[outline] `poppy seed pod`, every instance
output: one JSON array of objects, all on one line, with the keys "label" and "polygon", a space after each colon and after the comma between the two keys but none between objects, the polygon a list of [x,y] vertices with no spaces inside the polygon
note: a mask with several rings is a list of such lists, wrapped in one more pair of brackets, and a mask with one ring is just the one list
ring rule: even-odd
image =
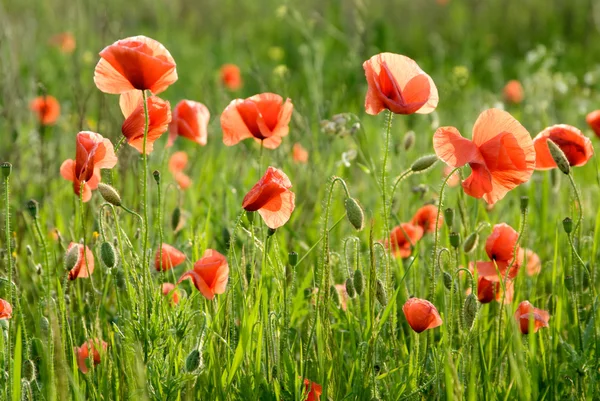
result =
[{"label": "poppy seed pod", "polygon": [[555,142],[548,138],[547,142],[549,151],[552,158],[561,172],[562,172],[566,175],[568,175],[570,171],[570,167],[569,162],[565,154],[561,149]]},{"label": "poppy seed pod", "polygon": [[154,170],[153,172],[153,176],[157,184],[159,185],[161,181],[161,175],[159,171],[158,170]]},{"label": "poppy seed pod", "polygon": [[105,201],[117,207],[121,206],[121,199],[119,194],[115,188],[107,184],[99,183],[98,185],[98,189],[101,195]]},{"label": "poppy seed pod", "polygon": [[448,227],[452,228],[453,227],[454,219],[454,211],[452,208],[448,208],[444,210],[444,218],[448,226]]},{"label": "poppy seed pod", "polygon": [[295,252],[290,252],[288,255],[288,261],[289,265],[295,267],[298,262],[298,254]]},{"label": "poppy seed pod", "polygon": [[353,279],[349,277],[349,278],[346,279],[345,284],[346,291],[348,295],[350,298],[354,298],[356,295],[356,291],[354,285]]},{"label": "poppy seed pod", "polygon": [[479,235],[478,232],[474,232],[468,236],[463,245],[463,250],[465,253],[469,253],[473,251],[476,247],[479,239]]},{"label": "poppy seed pod", "polygon": [[415,142],[415,135],[414,131],[410,131],[405,134],[403,144],[405,152],[406,151],[410,150],[414,144]]},{"label": "poppy seed pod", "polygon": [[3,162],[0,166],[4,178],[8,178],[10,175],[12,171],[12,167],[11,163],[7,162]]},{"label": "poppy seed pod", "polygon": [[432,166],[438,161],[438,157],[435,155],[427,155],[421,157],[414,162],[411,166],[411,170],[416,173],[421,172],[426,170]]},{"label": "poppy seed pod", "polygon": [[115,250],[113,246],[110,242],[103,242],[101,245],[100,251],[100,255],[102,260],[107,267],[111,268],[115,266],[116,264],[116,254]]},{"label": "poppy seed pod", "polygon": [[64,263],[65,269],[65,270],[69,271],[71,270],[78,264],[80,257],[79,247],[75,246],[74,246],[69,249],[65,255]]},{"label": "poppy seed pod", "polygon": [[37,201],[32,199],[28,201],[27,206],[28,211],[33,219],[37,219],[38,215],[38,213],[39,205]]},{"label": "poppy seed pod", "polygon": [[199,350],[196,349],[191,351],[188,355],[186,359],[185,366],[186,371],[191,373],[195,371],[200,367],[201,363],[201,359]]},{"label": "poppy seed pod", "polygon": [[171,226],[173,230],[176,230],[179,225],[181,217],[181,209],[178,207],[176,207],[173,211],[171,218]]},{"label": "poppy seed pod", "polygon": [[570,234],[572,232],[573,228],[573,222],[571,218],[567,217],[562,221],[564,230],[567,234]]},{"label": "poppy seed pod", "polygon": [[352,225],[357,231],[361,231],[364,227],[364,212],[359,204],[355,199],[351,197],[347,197],[345,200],[345,204],[346,214],[349,221]]},{"label": "poppy seed pod", "polygon": [[466,297],[463,308],[463,315],[465,326],[469,331],[472,327],[477,313],[478,306],[477,305],[477,300],[474,294],[472,293]]},{"label": "poppy seed pod", "polygon": [[364,279],[364,277],[362,271],[358,269],[356,269],[353,276],[354,287],[357,295],[359,296],[363,294],[365,284]]},{"label": "poppy seed pod", "polygon": [[529,197],[527,196],[522,196],[520,199],[520,207],[521,213],[526,213],[528,209],[529,201]]},{"label": "poppy seed pod", "polygon": [[449,240],[452,247],[456,249],[460,246],[460,234],[456,232],[451,232],[449,235]]},{"label": "poppy seed pod", "polygon": [[387,296],[386,291],[384,287],[384,285],[382,281],[378,279],[376,282],[376,298],[382,307],[385,307],[387,304]]}]

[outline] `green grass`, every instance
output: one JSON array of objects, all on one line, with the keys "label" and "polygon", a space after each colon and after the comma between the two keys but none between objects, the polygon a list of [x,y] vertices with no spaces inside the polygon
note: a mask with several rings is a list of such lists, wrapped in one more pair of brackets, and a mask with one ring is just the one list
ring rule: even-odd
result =
[{"label": "green grass", "polygon": [[[459,187],[445,189],[443,205],[455,209],[457,229],[463,240],[481,223],[506,223],[517,229],[522,222],[520,196],[529,196],[529,209],[521,246],[535,250],[542,260],[542,272],[530,278],[522,268],[515,282],[515,300],[501,309],[499,303],[481,304],[471,330],[460,323],[467,277],[460,278],[460,290],[454,295],[443,286],[441,271],[436,273],[435,294],[430,297],[433,235],[418,242],[410,259],[389,259],[377,242],[384,237],[380,183],[385,141],[386,113],[371,117],[363,112],[366,83],[361,63],[381,50],[408,55],[433,77],[441,95],[438,108],[430,115],[395,116],[391,128],[388,185],[421,156],[433,153],[432,136],[438,126],[455,125],[467,138],[480,111],[500,104],[534,135],[550,124],[572,124],[591,137],[584,115],[600,106],[599,6],[593,0],[454,0],[442,7],[433,0],[306,2],[187,0],[102,1],[0,1],[0,161],[13,164],[9,187],[2,184],[2,223],[8,206],[10,247],[16,256],[11,287],[5,223],[0,236],[0,298],[13,300],[13,318],[0,323],[0,399],[83,400],[302,400],[303,377],[323,385],[323,399],[341,400],[466,399],[514,400],[596,399],[600,390],[599,359],[597,276],[600,212],[596,206],[600,188],[597,157],[573,171],[581,194],[585,220],[573,243],[593,274],[586,278],[572,251],[561,220],[578,215],[567,176],[536,171],[529,182],[512,191],[489,212],[484,202],[464,195]],[[59,176],[60,163],[75,156],[75,133],[90,129],[118,143],[122,121],[117,96],[101,93],[92,82],[99,51],[116,40],[141,33],[162,42],[176,59],[179,80],[160,96],[175,104],[182,99],[201,101],[211,110],[208,145],[203,148],[181,138],[167,150],[165,134],[149,158],[149,172],[161,171],[161,202],[153,175],[148,173],[149,241],[153,257],[161,238],[186,253],[187,261],[172,271],[158,274],[142,255],[143,230],[138,219],[119,208],[105,207],[98,192],[82,209],[70,183]],[[222,142],[219,115],[231,99],[269,91],[291,98],[295,106],[289,135],[277,150],[264,151],[261,170],[260,149],[250,140],[228,148]],[[271,237],[258,214],[252,224],[241,208],[242,200],[270,164],[289,175],[297,199],[292,219]],[[187,281],[181,284],[182,301],[174,307],[160,293],[160,282],[174,282],[197,261],[208,247],[227,255],[231,277],[226,292],[209,302]],[[418,208],[439,199],[443,167],[440,161],[431,169],[403,180],[390,203],[390,225],[409,221]],[[124,205],[142,215],[140,154],[124,144],[116,168],[102,177],[119,191]],[[437,307],[445,324],[418,335],[411,330],[400,308],[410,295],[430,299]],[[323,271],[330,271],[330,283],[341,284],[358,268],[366,275],[366,290],[343,311],[332,302],[327,287],[310,296],[321,285]],[[83,240],[94,253],[96,269],[90,279],[67,280],[63,262],[68,243]],[[61,102],[59,123],[41,133],[28,105],[41,86]],[[535,334],[521,335],[512,314],[523,299],[551,313],[550,326]],[[365,229],[358,233],[345,217],[343,188],[335,184],[327,220],[326,207],[333,176],[341,177],[365,210]],[[80,372],[72,349],[97,336],[109,344],[99,363],[85,375]],[[185,150],[191,158],[186,170],[194,185],[180,193],[166,163],[175,150]],[[226,91],[217,79],[220,65],[232,62],[241,67],[245,85],[237,94]],[[485,227],[475,251],[441,258],[444,271],[485,258],[484,243],[491,230]],[[322,131],[321,121],[347,112],[361,127],[352,134],[336,135]],[[76,52],[66,56],[47,44],[50,35],[70,30],[78,40]],[[502,105],[502,88],[509,79],[520,79],[526,90],[522,105]],[[108,242],[117,241],[118,265],[110,270],[100,260],[100,219]],[[298,141],[311,153],[308,165],[294,164],[290,148]],[[376,302],[374,273],[388,285],[387,308]],[[191,370],[186,369],[188,355],[198,349],[201,362]],[[177,233],[170,222],[177,209],[186,223]],[[448,226],[443,225],[438,248],[450,248]],[[415,145],[406,151],[403,144],[406,132],[415,132]],[[40,202],[37,219],[28,212],[29,199]],[[301,263],[291,269],[288,253],[297,252]],[[576,292],[566,288],[573,275]],[[345,165],[348,152],[357,154]]]}]

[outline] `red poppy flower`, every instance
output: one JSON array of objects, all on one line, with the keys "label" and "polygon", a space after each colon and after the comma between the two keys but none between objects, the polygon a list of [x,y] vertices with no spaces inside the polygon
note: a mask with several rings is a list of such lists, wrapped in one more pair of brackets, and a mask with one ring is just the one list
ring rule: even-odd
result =
[{"label": "red poppy flower", "polygon": [[295,194],[290,189],[292,185],[287,175],[280,170],[273,167],[269,167],[265,174],[255,186],[244,196],[242,207],[247,211],[251,212],[258,211],[268,227],[274,229],[281,227],[288,221],[295,207]]},{"label": "red poppy flower", "polygon": [[69,280],[74,280],[78,278],[88,278],[93,273],[95,265],[94,264],[94,259],[92,251],[85,245],[85,258],[84,255],[84,245],[77,243],[71,242],[67,249],[67,254],[72,248],[77,247],[78,249],[78,258],[76,263],[70,271],[68,276]]},{"label": "red poppy flower", "polygon": [[421,70],[415,61],[405,56],[391,53],[382,53],[374,56],[362,64],[365,72],[368,85],[368,89],[365,102],[365,107],[367,114],[375,115],[386,109],[398,114],[411,114],[415,113],[424,114],[431,113],[437,106],[439,98],[437,89],[431,77]]},{"label": "red poppy flower", "polygon": [[201,103],[188,100],[183,100],[178,103],[173,112],[172,120],[169,126],[169,137],[167,146],[172,146],[177,136],[181,136],[193,141],[203,146],[207,143],[208,124],[210,119],[210,113],[206,106]]},{"label": "red poppy flower", "polygon": [[175,61],[167,49],[160,43],[150,38],[143,36],[136,36],[117,41],[104,49],[98,54],[102,57],[95,68],[94,81],[99,90],[106,93],[121,94],[135,89],[140,90],[149,90],[154,94],[159,94],[178,79]]},{"label": "red poppy flower", "polygon": [[521,84],[518,80],[511,80],[504,86],[503,93],[505,101],[509,103],[517,104],[522,102],[524,98],[524,92],[523,88]]},{"label": "red poppy flower", "polygon": [[98,365],[101,361],[101,356],[100,352],[105,353],[107,350],[108,344],[100,339],[87,340],[81,347],[74,347],[78,365],[81,372],[85,374],[89,371],[88,367],[87,362],[90,357],[90,350],[92,354],[91,360],[94,366]]},{"label": "red poppy flower", "polygon": [[[434,232],[436,228],[437,206],[433,205],[425,205],[418,210],[415,214],[411,221],[411,224],[422,227],[424,233]],[[442,215],[440,213],[438,224],[438,230],[441,229],[444,220]]]},{"label": "red poppy flower", "polygon": [[468,178],[462,182],[465,193],[476,198],[483,198],[488,204],[493,204],[504,197],[508,191],[529,180],[533,172],[535,164],[535,152],[532,140],[526,129],[507,112],[497,109],[489,109],[480,114],[473,128],[473,141],[463,138],[455,127],[442,127],[437,129],[433,139],[434,149],[438,157],[451,167],[463,167],[466,163],[470,165],[472,172]]},{"label": "red poppy flower", "polygon": [[522,301],[519,305],[515,313],[515,319],[519,325],[520,331],[524,334],[529,334],[530,320],[532,319],[534,320],[533,327],[535,334],[541,327],[548,327],[548,323],[550,316],[548,312],[534,307],[529,301]]},{"label": "red poppy flower", "polygon": [[288,135],[293,106],[290,99],[285,100],[279,95],[271,93],[262,93],[246,99],[235,99],[226,107],[221,116],[221,125],[223,133],[223,141],[225,145],[232,146],[245,139],[252,138],[261,143],[265,148],[274,149],[280,145],[283,137]]},{"label": "red poppy flower", "polygon": [[179,279],[178,284],[187,279],[191,279],[194,285],[207,299],[212,300],[216,294],[221,294],[225,292],[228,281],[229,269],[225,256],[212,249],[207,249],[202,258],[195,263],[193,270],[184,273]]},{"label": "red poppy flower", "polygon": [[55,35],[50,38],[48,42],[49,44],[58,48],[61,52],[66,53],[71,53],[75,50],[76,46],[76,42],[74,37],[71,33],[67,32],[63,32]]},{"label": "red poppy flower", "polygon": [[511,303],[514,296],[514,284],[512,280],[506,280],[504,283],[506,290],[505,294],[502,289],[502,284],[497,274],[493,280],[491,276],[479,276],[477,284],[477,293],[479,302],[483,304],[489,303],[493,301],[501,302],[503,297],[505,304]]},{"label": "red poppy flower", "polygon": [[47,126],[54,125],[57,121],[60,115],[60,104],[56,98],[50,95],[46,95],[37,97],[31,101],[30,105],[30,109],[37,114],[38,119],[41,124]]},{"label": "red poppy flower", "polygon": [[[487,238],[485,248],[487,254],[491,261],[487,262],[477,262],[477,270],[479,275],[483,276],[492,281],[499,281],[498,270],[503,278],[513,279],[517,275],[522,258],[515,257],[515,248],[518,257],[520,253],[520,248],[518,244],[518,240],[519,234],[511,227],[505,223],[494,225],[491,235]],[[507,275],[507,270],[511,262],[513,262]]]},{"label": "red poppy flower", "polygon": [[170,170],[181,189],[187,189],[191,185],[191,181],[190,177],[186,175],[183,171],[188,163],[188,155],[184,151],[174,152],[169,161],[168,165]]},{"label": "red poppy flower", "polygon": [[60,172],[63,178],[73,182],[73,188],[76,195],[80,196],[81,183],[85,182],[83,190],[83,201],[86,202],[91,199],[91,191],[97,188],[100,178],[100,168],[111,168],[115,166],[117,162],[113,146],[110,140],[104,138],[99,134],[87,131],[78,132],[76,139],[76,160],[68,159],[64,161],[60,168]]},{"label": "red poppy flower", "polygon": [[[121,95],[120,100],[120,104],[123,115],[126,119],[122,126],[122,133],[127,139],[128,143],[142,154],[145,125],[144,105],[142,99],[142,93],[139,91],[131,91]],[[162,134],[167,131],[171,120],[171,112],[169,102],[163,100],[156,96],[152,96],[147,99],[149,121],[146,148],[146,155],[152,152],[154,142],[159,139]]]},{"label": "red poppy flower", "polygon": [[420,333],[426,330],[435,328],[442,325],[443,322],[435,306],[430,302],[426,300],[412,297],[414,298],[409,298],[403,306],[403,312],[410,326],[416,333]]},{"label": "red poppy flower", "polygon": [[533,141],[536,153],[536,164],[535,168],[538,170],[545,170],[558,167],[550,153],[547,143],[548,139],[552,140],[564,153],[570,165],[575,167],[585,165],[592,156],[594,151],[591,140],[585,136],[575,127],[564,124],[560,124],[546,128],[535,137]]},{"label": "red poppy flower", "polygon": [[586,120],[589,126],[600,139],[600,110],[596,110],[591,112],[586,116]]},{"label": "red poppy flower", "polygon": [[403,223],[399,226],[394,227],[390,234],[390,241],[386,241],[385,245],[389,247],[391,243],[391,249],[396,257],[406,258],[410,256],[412,252],[412,247],[423,237],[423,228],[419,226],[408,223]]},{"label": "red poppy flower", "polygon": [[221,81],[226,88],[233,91],[240,89],[242,87],[243,83],[239,67],[234,64],[225,64],[220,68],[220,73]]},{"label": "red poppy flower", "polygon": [[180,297],[179,292],[174,284],[170,283],[163,283],[161,287],[161,291],[163,295],[164,296],[170,298],[172,304],[177,305],[179,301]]},{"label": "red poppy flower", "polygon": [[0,299],[0,320],[5,319],[10,319],[12,316],[12,308],[9,302],[3,299]]},{"label": "red poppy flower", "polygon": [[157,271],[166,271],[180,265],[184,262],[186,258],[185,254],[180,251],[174,247],[168,244],[163,243],[161,249],[162,247],[162,264],[161,261],[161,250],[157,250],[155,257],[155,267]]},{"label": "red poppy flower", "polygon": [[293,145],[292,151],[293,161],[300,164],[305,164],[308,162],[309,154],[307,150],[299,143],[297,143]]},{"label": "red poppy flower", "polygon": [[322,394],[322,386],[307,379],[304,379],[305,392],[306,398],[307,396],[306,401],[319,401]]}]

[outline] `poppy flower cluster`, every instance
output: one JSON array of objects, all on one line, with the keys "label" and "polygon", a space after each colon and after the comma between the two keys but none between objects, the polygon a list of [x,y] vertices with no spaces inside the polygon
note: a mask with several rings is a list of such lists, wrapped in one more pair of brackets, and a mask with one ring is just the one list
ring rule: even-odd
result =
[{"label": "poppy flower cluster", "polygon": [[[424,234],[435,232],[436,227],[437,209],[436,205],[426,205],[417,210],[410,223],[403,223],[395,227],[391,231],[389,241],[385,241],[385,245],[391,248],[392,253],[397,257],[404,258],[408,258],[412,252],[412,247],[422,238]],[[437,225],[440,231],[444,220],[441,213]]]}]

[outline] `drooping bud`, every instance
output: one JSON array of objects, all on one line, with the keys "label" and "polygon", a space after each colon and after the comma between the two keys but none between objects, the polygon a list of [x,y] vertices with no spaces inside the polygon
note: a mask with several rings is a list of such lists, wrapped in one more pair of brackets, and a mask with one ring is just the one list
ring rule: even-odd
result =
[{"label": "drooping bud", "polygon": [[446,289],[451,290],[452,288],[452,276],[447,272],[443,272],[443,282]]},{"label": "drooping bud", "polygon": [[454,211],[452,208],[448,208],[444,210],[444,219],[447,224],[449,228],[452,228],[453,227],[454,219]]},{"label": "drooping bud", "polygon": [[352,225],[357,231],[361,231],[364,227],[364,213],[362,209],[357,200],[351,197],[347,197],[345,200],[345,204],[346,214],[349,221]]},{"label": "drooping bud", "polygon": [[469,253],[473,251],[476,247],[479,239],[479,235],[478,232],[474,232],[468,236],[463,245],[463,250],[465,253]]},{"label": "drooping bud", "polygon": [[101,244],[100,253],[101,259],[108,268],[113,268],[116,264],[116,254],[115,250],[113,246],[110,242],[104,242]]},{"label": "drooping bud", "polygon": [[522,214],[526,213],[528,209],[529,201],[529,197],[527,196],[522,196],[520,199],[520,209]]},{"label": "drooping bud", "polygon": [[288,261],[289,265],[295,267],[298,262],[298,254],[295,252],[290,252],[288,255]]},{"label": "drooping bud", "polygon": [[33,219],[37,219],[38,215],[39,205],[37,201],[32,199],[28,201],[27,206],[28,211]]},{"label": "drooping bud", "polygon": [[77,264],[79,261],[81,255],[80,254],[80,246],[82,245],[76,245],[71,247],[67,252],[64,259],[64,264],[65,270],[69,271],[73,269]]},{"label": "drooping bud", "polygon": [[49,332],[50,328],[50,324],[48,319],[44,316],[43,315],[40,319],[40,330],[43,335],[47,335]]},{"label": "drooping bud", "polygon": [[472,293],[466,297],[463,308],[463,316],[466,329],[469,330],[472,328],[477,312],[478,307],[477,302],[476,296]]},{"label": "drooping bud", "polygon": [[34,362],[31,360],[26,360],[23,364],[23,379],[28,382],[30,383],[35,380],[37,375],[36,372],[36,368]]},{"label": "drooping bud", "polygon": [[353,276],[354,287],[358,296],[361,296],[364,290],[365,283],[363,274],[361,270],[357,269],[356,269]]},{"label": "drooping bud", "polygon": [[196,349],[191,351],[188,355],[186,359],[185,366],[185,370],[190,373],[195,371],[200,367],[201,363],[201,358],[199,350]]},{"label": "drooping bud", "polygon": [[414,131],[409,131],[405,134],[403,144],[405,152],[406,151],[408,151],[414,145],[415,141],[415,135]]},{"label": "drooping bud", "polygon": [[180,220],[181,216],[181,209],[178,207],[176,207],[173,211],[171,218],[171,224],[172,230],[176,230],[179,225]]},{"label": "drooping bud", "polygon": [[349,297],[350,298],[354,298],[356,295],[356,291],[354,285],[353,279],[349,277],[349,278],[346,279],[345,283],[346,291]]},{"label": "drooping bud", "polygon": [[414,162],[411,166],[411,170],[416,173],[421,172],[426,170],[432,166],[438,161],[438,157],[435,155],[427,155],[421,157]]},{"label": "drooping bud", "polygon": [[331,301],[338,307],[340,307],[341,303],[340,295],[338,291],[335,286],[332,285],[330,288],[330,293]]},{"label": "drooping bud", "polygon": [[10,175],[12,171],[12,167],[11,163],[7,162],[3,162],[0,166],[4,178],[8,178]]},{"label": "drooping bud", "polygon": [[115,188],[107,184],[103,183],[98,183],[98,189],[101,195],[105,201],[115,206],[121,206],[121,198],[119,194]]},{"label": "drooping bud", "polygon": [[382,307],[385,307],[387,304],[387,296],[386,291],[384,287],[384,285],[382,281],[378,279],[376,282],[376,298]]},{"label": "drooping bud", "polygon": [[557,165],[558,169],[566,175],[568,175],[570,171],[570,166],[567,158],[564,153],[556,143],[549,139],[548,138],[547,142],[550,153],[553,159]]},{"label": "drooping bud", "polygon": [[153,171],[153,175],[154,179],[158,185],[160,185],[161,179],[161,175],[159,171],[158,170],[154,170],[156,171]]},{"label": "drooping bud", "polygon": [[452,247],[456,249],[460,246],[460,234],[456,232],[451,232],[449,235],[449,240]]},{"label": "drooping bud", "polygon": [[570,234],[572,232],[573,228],[573,222],[571,218],[567,217],[562,221],[564,230],[567,234]]}]

